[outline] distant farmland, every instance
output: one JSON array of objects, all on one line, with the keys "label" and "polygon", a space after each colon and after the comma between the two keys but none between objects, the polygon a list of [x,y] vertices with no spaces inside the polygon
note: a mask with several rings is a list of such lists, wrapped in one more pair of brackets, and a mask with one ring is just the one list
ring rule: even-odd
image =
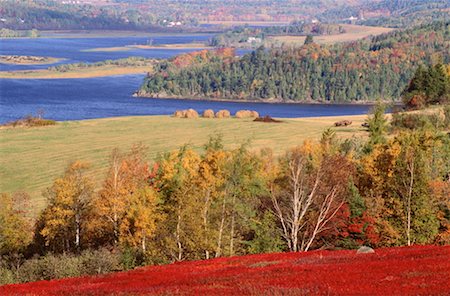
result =
[{"label": "distant farmland", "polygon": [[[392,31],[393,29],[390,28],[378,27],[351,25],[342,24],[341,26],[346,30],[346,33],[333,35],[328,35],[314,36],[314,42],[321,44],[330,44],[340,42],[346,42],[353,41],[367,37],[371,35],[378,35]],[[304,36],[273,36],[268,38],[268,43],[284,43],[288,45],[303,45],[306,37]]]}]

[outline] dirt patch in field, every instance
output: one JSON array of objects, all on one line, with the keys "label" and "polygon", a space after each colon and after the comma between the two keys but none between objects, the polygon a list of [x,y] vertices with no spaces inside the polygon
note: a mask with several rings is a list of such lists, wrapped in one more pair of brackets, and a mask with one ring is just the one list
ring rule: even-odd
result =
[{"label": "dirt patch in field", "polygon": [[275,119],[269,116],[265,116],[263,117],[259,117],[255,118],[255,120],[253,121],[257,122],[274,123],[279,123],[283,122],[283,121]]}]

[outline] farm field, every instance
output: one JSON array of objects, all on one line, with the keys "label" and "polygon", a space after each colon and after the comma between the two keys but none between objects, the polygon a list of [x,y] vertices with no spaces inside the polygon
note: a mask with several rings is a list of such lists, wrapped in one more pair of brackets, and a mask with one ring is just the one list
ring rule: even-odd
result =
[{"label": "farm field", "polygon": [[[375,36],[382,34],[387,33],[394,30],[390,28],[378,27],[364,26],[343,24],[341,26],[347,31],[342,34],[314,36],[314,42],[321,44],[331,44],[341,42],[346,42],[353,41],[367,37],[371,35]],[[285,43],[289,45],[303,45],[306,38],[306,36],[273,36],[268,38],[267,42],[270,43],[276,42],[281,43]]]},{"label": "farm field", "polygon": [[313,251],[309,252],[264,254],[214,259],[140,268],[133,271],[109,274],[103,276],[75,278],[5,286],[0,287],[0,294],[7,295],[25,294],[30,295],[73,295],[77,294],[92,295],[201,295],[447,295],[450,290],[450,246],[415,246],[409,247],[378,249],[372,254],[357,254],[355,250],[335,251]]},{"label": "farm field", "polygon": [[353,124],[348,127],[333,128],[339,137],[365,137],[366,133],[361,125],[367,115],[356,116],[283,119],[283,123],[268,123],[254,122],[250,119],[182,119],[165,116],[126,117],[60,122],[54,126],[30,128],[4,128],[0,130],[0,192],[13,192],[21,190],[30,193],[36,213],[45,206],[45,201],[41,194],[44,189],[51,185],[54,179],[62,174],[69,162],[76,160],[85,160],[92,164],[91,174],[99,182],[103,179],[108,166],[109,156],[113,148],[127,149],[136,143],[141,142],[148,147],[150,161],[159,154],[176,149],[187,143],[196,149],[201,149],[210,135],[222,134],[225,146],[231,148],[250,140],[252,149],[267,147],[272,148],[278,155],[288,148],[300,144],[307,138],[318,139],[324,130],[332,126],[335,121],[346,119],[352,120]]}]

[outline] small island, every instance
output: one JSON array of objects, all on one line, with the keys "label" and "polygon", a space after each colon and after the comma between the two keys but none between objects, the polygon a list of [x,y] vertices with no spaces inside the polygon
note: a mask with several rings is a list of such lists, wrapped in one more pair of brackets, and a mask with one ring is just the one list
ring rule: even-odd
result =
[{"label": "small island", "polygon": [[48,57],[34,56],[30,56],[8,55],[0,55],[0,63],[6,64],[17,65],[40,65],[51,64],[59,62],[65,59],[61,58]]},{"label": "small island", "polygon": [[135,74],[142,74],[151,72],[154,66],[158,61],[154,59],[150,59],[137,57],[129,57],[129,58],[114,60],[107,60],[95,63],[83,63],[65,64],[49,67],[47,69],[31,70],[7,71],[0,71],[0,78],[13,79],[54,79],[77,78],[87,78]]},{"label": "small island", "polygon": [[83,50],[83,51],[88,52],[107,52],[124,51],[128,51],[134,49],[154,49],[177,50],[187,50],[191,49],[195,50],[206,49],[210,49],[214,48],[204,43],[192,43],[185,43],[163,44],[157,44],[153,45],[149,44],[145,45],[128,45],[120,47],[115,47],[95,48]]}]

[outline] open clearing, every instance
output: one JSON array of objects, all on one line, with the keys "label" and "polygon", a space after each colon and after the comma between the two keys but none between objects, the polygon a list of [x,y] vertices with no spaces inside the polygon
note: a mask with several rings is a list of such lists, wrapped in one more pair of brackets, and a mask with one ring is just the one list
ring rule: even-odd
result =
[{"label": "open clearing", "polygon": [[160,266],[146,267],[127,272],[114,273],[102,276],[65,279],[4,286],[0,287],[0,294],[7,295],[144,295],[355,295],[447,295],[450,290],[450,246],[414,246],[409,247],[378,249],[373,254],[356,254],[356,250],[334,251],[318,251],[290,253],[264,254],[179,263]]},{"label": "open clearing", "polygon": [[141,142],[148,147],[148,156],[150,161],[160,153],[176,149],[186,143],[199,150],[211,135],[222,134],[225,146],[230,149],[250,139],[252,149],[267,147],[271,148],[279,155],[288,148],[301,144],[306,138],[318,139],[323,131],[332,126],[334,122],[344,119],[352,120],[353,124],[348,127],[333,128],[339,137],[367,136],[361,124],[367,116],[357,116],[305,118],[293,119],[285,119],[283,123],[268,123],[254,122],[250,119],[183,119],[166,116],[125,117],[61,122],[54,126],[29,128],[0,128],[0,192],[13,192],[21,190],[29,193],[32,197],[32,203],[36,212],[46,206],[41,194],[43,190],[51,185],[54,179],[62,174],[69,162],[76,160],[85,160],[92,164],[91,174],[99,184],[104,178],[108,165],[109,156],[113,148],[128,149],[134,144]]},{"label": "open clearing", "polygon": [[[341,26],[347,31],[342,34],[314,36],[314,42],[321,44],[331,44],[341,42],[346,42],[353,41],[367,37],[371,35],[375,36],[380,34],[387,33],[393,30],[392,28],[376,27],[367,26],[351,25],[342,24]],[[303,45],[306,38],[306,36],[272,36],[267,38],[269,43],[277,42],[278,43],[285,43],[288,45]]]},{"label": "open clearing", "polygon": [[45,69],[41,70],[32,70],[10,71],[0,71],[0,78],[13,79],[61,79],[84,78],[102,77],[119,75],[140,74],[150,72],[152,67],[150,65],[146,66],[126,66],[104,65],[106,66],[101,66],[85,68],[79,68],[72,71],[61,72],[59,71]]}]

